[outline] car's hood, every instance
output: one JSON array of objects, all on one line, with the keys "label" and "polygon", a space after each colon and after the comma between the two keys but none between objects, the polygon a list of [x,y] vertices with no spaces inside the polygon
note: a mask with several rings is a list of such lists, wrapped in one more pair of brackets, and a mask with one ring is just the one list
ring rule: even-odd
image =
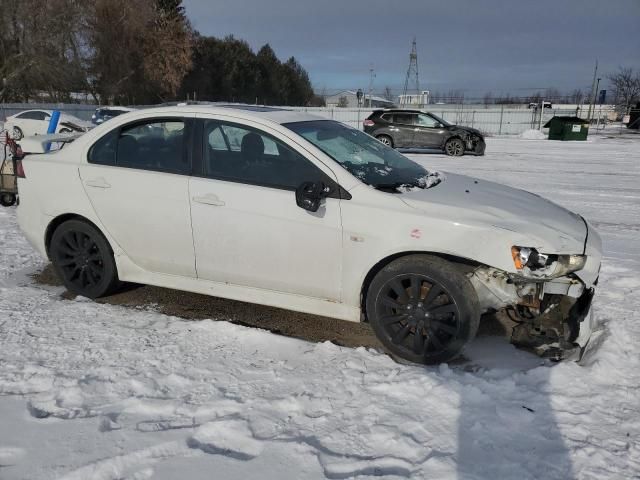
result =
[{"label": "car's hood", "polygon": [[482,137],[482,133],[480,130],[473,128],[464,126],[454,125],[450,125],[446,127],[446,129],[451,132],[464,132],[470,134],[474,134]]},{"label": "car's hood", "polygon": [[582,217],[567,210],[552,202],[530,192],[505,186],[500,184],[455,174],[447,173],[445,180],[433,187],[426,189],[414,189],[401,194],[401,199],[410,206],[425,212],[430,216],[442,218],[448,217],[458,222],[479,223],[486,224],[516,233],[533,242],[527,246],[554,250],[542,253],[582,253],[587,229]]},{"label": "car's hood", "polygon": [[75,125],[81,127],[90,127],[93,125],[89,122],[81,119],[72,115],[62,114],[59,119],[59,123],[67,123]]}]

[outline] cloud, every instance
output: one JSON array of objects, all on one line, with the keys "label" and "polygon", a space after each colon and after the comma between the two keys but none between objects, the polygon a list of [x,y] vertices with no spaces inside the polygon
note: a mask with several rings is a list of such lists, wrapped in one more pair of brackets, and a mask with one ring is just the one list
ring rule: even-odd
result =
[{"label": "cloud", "polygon": [[203,34],[221,36],[231,34],[247,40],[255,49],[268,42],[282,59],[294,55],[307,69],[314,84],[329,89],[356,88],[368,85],[370,65],[376,69],[376,89],[381,90],[387,85],[399,89],[404,80],[412,37],[417,37],[421,84],[433,89],[463,88],[480,95],[487,90],[516,90],[530,87],[589,88],[594,62],[598,57],[604,77],[620,65],[640,66],[640,38],[637,34],[640,5],[639,0],[618,0],[611,2],[596,0],[538,0],[534,1],[494,0],[476,1],[450,0],[446,2],[419,0],[390,1],[386,0],[328,0],[324,2],[311,2],[296,0],[235,0],[231,1],[185,0],[187,12],[195,28]]}]

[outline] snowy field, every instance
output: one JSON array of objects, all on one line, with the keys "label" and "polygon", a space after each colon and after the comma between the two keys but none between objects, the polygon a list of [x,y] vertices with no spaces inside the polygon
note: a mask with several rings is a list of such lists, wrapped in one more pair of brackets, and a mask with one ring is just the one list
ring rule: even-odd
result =
[{"label": "snowy field", "polygon": [[583,364],[565,363],[553,365],[512,347],[500,337],[479,337],[469,348],[465,362],[428,368],[403,365],[376,351],[310,343],[220,321],[189,321],[156,313],[152,307],[129,308],[61,298],[62,289],[37,285],[28,276],[44,266],[17,230],[14,209],[0,209],[0,479],[28,479],[264,479],[364,478],[375,475],[392,478],[465,479],[640,479],[640,145],[640,136],[569,143],[504,138],[488,139],[487,156],[452,159],[439,155],[411,155],[429,167],[495,180],[541,194],[587,217],[598,228],[604,240],[605,256],[594,308],[600,326],[599,347]]}]

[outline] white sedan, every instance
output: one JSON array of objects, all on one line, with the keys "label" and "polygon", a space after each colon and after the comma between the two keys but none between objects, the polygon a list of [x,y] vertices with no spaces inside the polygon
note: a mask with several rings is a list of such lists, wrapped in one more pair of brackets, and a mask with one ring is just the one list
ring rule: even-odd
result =
[{"label": "white sedan", "polygon": [[[25,137],[43,135],[47,133],[52,114],[52,110],[26,110],[15,115],[7,117],[3,128],[15,139],[19,140]],[[55,133],[62,133],[85,132],[91,128],[91,124],[72,115],[64,113],[61,113]]]},{"label": "white sedan", "polygon": [[362,132],[333,121],[287,110],[232,106],[185,106],[142,110],[119,116],[87,133],[56,153],[27,156],[20,170],[18,222],[31,243],[50,260],[70,292],[93,298],[110,294],[123,281],[145,283],[349,320],[369,322],[386,348],[397,357],[424,364],[450,361],[475,336],[482,313],[506,310],[517,324],[511,341],[553,358],[580,356],[591,333],[591,305],[602,257],[600,237],[585,219],[531,193],[464,176],[431,172]]}]

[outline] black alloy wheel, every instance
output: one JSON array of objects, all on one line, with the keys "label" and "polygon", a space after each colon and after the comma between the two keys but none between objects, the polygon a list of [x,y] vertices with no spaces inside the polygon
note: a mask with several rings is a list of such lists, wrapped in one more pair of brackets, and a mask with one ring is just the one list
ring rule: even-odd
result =
[{"label": "black alloy wheel", "polygon": [[[430,364],[448,361],[456,357],[467,343],[475,336],[479,321],[479,312],[475,291],[466,277],[457,271],[453,265],[443,260],[422,255],[413,255],[397,260],[381,271],[373,280],[367,300],[367,317],[381,342],[394,354],[409,361]],[[404,259],[414,259],[413,263]]]},{"label": "black alloy wheel", "polygon": [[50,247],[50,256],[55,269],[69,291],[90,298],[96,298],[106,295],[115,289],[118,283],[117,271],[112,252],[104,236],[93,226],[85,222],[77,220],[70,220],[60,225],[55,231],[52,237]]}]

